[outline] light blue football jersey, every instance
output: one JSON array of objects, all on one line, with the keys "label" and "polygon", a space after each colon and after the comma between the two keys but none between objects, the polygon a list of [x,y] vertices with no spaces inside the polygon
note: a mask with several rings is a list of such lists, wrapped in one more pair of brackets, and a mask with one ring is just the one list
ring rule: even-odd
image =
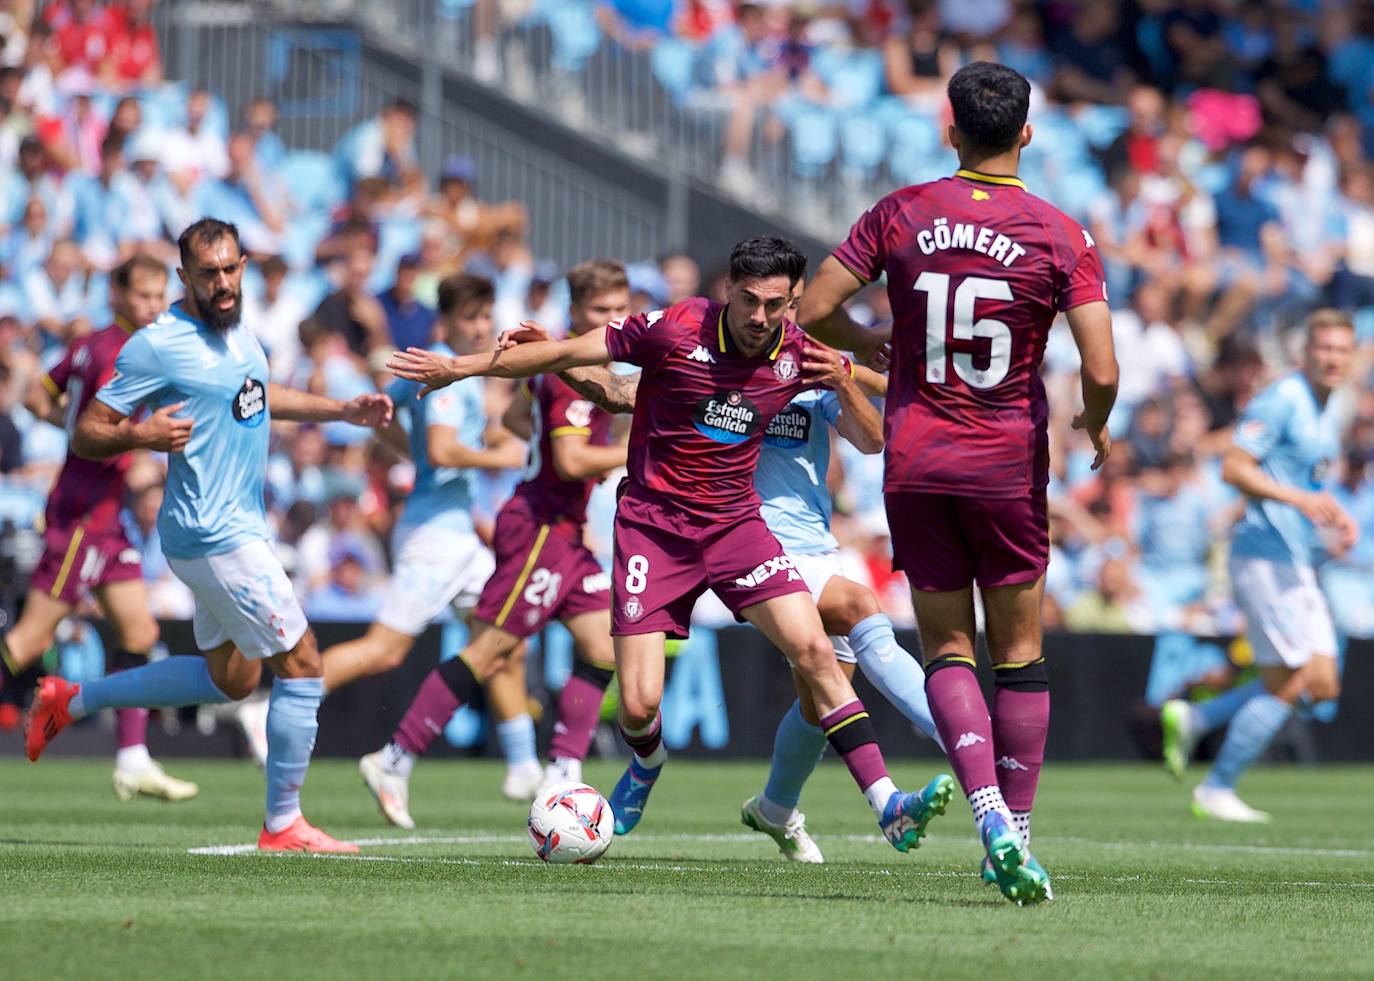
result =
[{"label": "light blue football jersey", "polygon": [[[1300,372],[1283,377],[1254,396],[1237,424],[1233,443],[1256,458],[1267,475],[1282,484],[1308,491],[1321,489],[1329,464],[1339,452],[1341,415],[1337,398],[1329,398],[1325,406],[1319,405],[1310,385]],[[1310,565],[1318,549],[1312,523],[1295,507],[1275,501],[1248,500],[1245,515],[1234,531],[1232,554]]]},{"label": "light blue football jersey", "polygon": [[[407,499],[400,523],[406,525],[433,524],[468,532],[473,529],[472,510],[476,487],[476,472],[465,468],[435,467],[429,461],[427,428],[435,425],[453,427],[461,444],[476,449],[481,447],[486,425],[483,379],[472,377],[456,382],[421,399],[417,397],[422,384],[399,379],[387,389],[397,410],[409,415],[409,441],[416,470],[415,484]],[[447,357],[455,353],[443,342],[428,349]]]},{"label": "light blue football jersey", "polygon": [[835,550],[838,546],[830,529],[832,502],[826,482],[830,459],[830,428],[840,417],[840,402],[834,391],[812,390],[800,394],[772,419],[765,433],[754,484],[761,498],[761,514],[785,551],[794,554],[814,554]]},{"label": "light blue football jersey", "polygon": [[225,553],[250,542],[269,540],[263,496],[270,430],[267,359],[253,332],[241,324],[222,334],[187,314],[179,303],[127,340],[117,359],[114,373],[95,398],[127,417],[143,405],[153,410],[182,401],[186,405],[177,415],[194,419],[192,436],[184,452],[169,454],[168,479],[157,525],[166,556],[184,559]]}]

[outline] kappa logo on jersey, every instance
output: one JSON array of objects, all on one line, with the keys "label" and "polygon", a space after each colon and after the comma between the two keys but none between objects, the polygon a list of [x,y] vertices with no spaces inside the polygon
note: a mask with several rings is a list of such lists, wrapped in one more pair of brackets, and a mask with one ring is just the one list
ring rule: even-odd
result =
[{"label": "kappa logo on jersey", "polygon": [[261,425],[266,416],[266,392],[264,384],[248,376],[231,402],[231,411],[236,421],[247,428],[255,428]]},{"label": "kappa logo on jersey", "polygon": [[996,761],[996,766],[1009,770],[1016,771],[1028,771],[1029,768],[1012,757],[1005,755]]},{"label": "kappa logo on jersey", "polygon": [[732,445],[744,442],[758,432],[760,427],[760,415],[757,406],[738,390],[723,394],[712,395],[697,404],[694,425],[699,432],[716,442]]},{"label": "kappa logo on jersey", "polygon": [[580,428],[588,428],[591,423],[594,406],[589,400],[575,400],[569,404],[566,410],[566,418],[572,426]]},{"label": "kappa logo on jersey", "polygon": [[716,364],[715,359],[703,345],[698,345],[687,357],[686,359],[708,364]]},{"label": "kappa logo on jersey", "polygon": [[781,449],[796,449],[806,445],[810,440],[812,417],[809,412],[794,405],[790,405],[771,420],[764,434],[764,443],[768,446]]},{"label": "kappa logo on jersey", "polygon": [[1087,229],[1080,229],[1083,235],[1087,247],[1091,248],[1095,247],[1095,241],[1089,233]]},{"label": "kappa logo on jersey", "polygon": [[779,572],[788,571],[790,581],[801,578],[796,574],[793,560],[788,555],[782,555],[775,558],[770,559],[759,565],[749,573],[735,580],[736,585],[743,587],[754,587],[762,584]]},{"label": "kappa logo on jersey", "polygon": [[623,607],[623,611],[626,618],[632,622],[640,619],[644,615],[645,610],[639,599],[632,595],[625,603]]},{"label": "kappa logo on jersey", "polygon": [[205,349],[200,352],[200,362],[202,368],[208,370],[214,368],[219,364],[220,360],[219,356],[209,349]]},{"label": "kappa logo on jersey", "polygon": [[969,731],[962,734],[956,742],[954,749],[959,750],[971,747],[977,744],[986,742],[986,739],[973,731]]},{"label": "kappa logo on jersey", "polygon": [[798,371],[797,363],[791,352],[783,352],[773,364],[773,368],[775,375],[780,381],[789,382],[797,377]]}]

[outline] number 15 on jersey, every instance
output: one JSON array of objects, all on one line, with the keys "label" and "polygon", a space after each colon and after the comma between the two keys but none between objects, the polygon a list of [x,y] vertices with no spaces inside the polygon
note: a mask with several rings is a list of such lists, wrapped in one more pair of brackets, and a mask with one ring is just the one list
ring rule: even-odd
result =
[{"label": "number 15 on jersey", "polygon": [[[985,389],[994,387],[1003,381],[1010,367],[1012,336],[1007,324],[991,318],[975,319],[975,306],[978,299],[1013,300],[1010,285],[1004,280],[971,276],[962,279],[955,290],[951,320],[949,298],[951,279],[950,274],[925,271],[916,279],[913,289],[927,293],[926,338],[926,382],[933,384],[947,384],[947,360],[960,378],[972,388]],[[984,369],[975,367],[973,354],[966,352],[956,352],[947,359],[947,338],[963,341],[985,338],[990,342],[988,366]]]}]

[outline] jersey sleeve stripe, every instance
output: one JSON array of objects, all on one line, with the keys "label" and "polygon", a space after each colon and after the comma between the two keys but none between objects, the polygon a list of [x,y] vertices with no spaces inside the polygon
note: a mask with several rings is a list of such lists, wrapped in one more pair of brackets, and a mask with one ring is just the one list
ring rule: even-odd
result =
[{"label": "jersey sleeve stripe", "polygon": [[576,435],[591,436],[591,429],[587,427],[567,426],[561,426],[551,430],[549,434],[551,439],[555,439],[566,436]]},{"label": "jersey sleeve stripe", "polygon": [[39,379],[44,388],[55,398],[60,397],[62,391],[49,374],[45,372]]}]

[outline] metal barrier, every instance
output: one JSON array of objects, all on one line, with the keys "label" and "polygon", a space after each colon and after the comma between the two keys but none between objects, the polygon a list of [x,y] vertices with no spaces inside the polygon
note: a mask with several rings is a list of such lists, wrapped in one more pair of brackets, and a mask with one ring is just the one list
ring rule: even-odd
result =
[{"label": "metal barrier", "polygon": [[[427,172],[433,175],[446,156],[469,155],[479,166],[481,196],[486,200],[518,200],[538,216],[529,230],[533,252],[567,265],[595,255],[649,258],[672,245],[667,195],[630,194],[625,187],[587,167],[538,145],[511,128],[497,129],[487,120],[444,98],[441,71],[453,63],[437,49],[454,33],[433,34],[426,58],[383,59],[371,44],[381,36],[395,52],[395,38],[434,23],[407,16],[422,6],[411,2],[385,6],[396,23],[385,30],[376,23],[383,4],[321,3],[263,4],[182,2],[169,4],[160,14],[169,77],[213,91],[224,99],[231,120],[237,120],[248,100],[263,94],[277,101],[282,111],[278,132],[289,147],[328,151],[354,126],[400,97],[420,106],[418,144]],[[365,25],[363,34],[339,17],[346,15]]]},{"label": "metal barrier", "polygon": [[[684,43],[672,39],[654,48],[625,47],[600,34],[594,23],[578,29],[567,26],[595,18],[595,4],[587,0],[530,0],[522,16],[493,15],[487,45],[480,41],[476,23],[489,5],[481,0],[392,0],[383,4],[361,0],[277,0],[271,6],[285,16],[312,19],[348,17],[370,40],[419,61],[436,60],[447,70],[480,82],[508,97],[642,159],[651,160],[668,175],[690,179],[796,230],[827,240],[841,238],[856,215],[898,183],[874,160],[860,172],[843,164],[837,113],[809,111],[801,128],[763,124],[763,113],[754,121],[745,185],[722,181],[725,131],[735,104],[731,97],[687,84],[692,52]],[[818,160],[810,160],[807,147],[817,140],[831,149]],[[565,25],[557,33],[549,26],[556,22]]]}]

